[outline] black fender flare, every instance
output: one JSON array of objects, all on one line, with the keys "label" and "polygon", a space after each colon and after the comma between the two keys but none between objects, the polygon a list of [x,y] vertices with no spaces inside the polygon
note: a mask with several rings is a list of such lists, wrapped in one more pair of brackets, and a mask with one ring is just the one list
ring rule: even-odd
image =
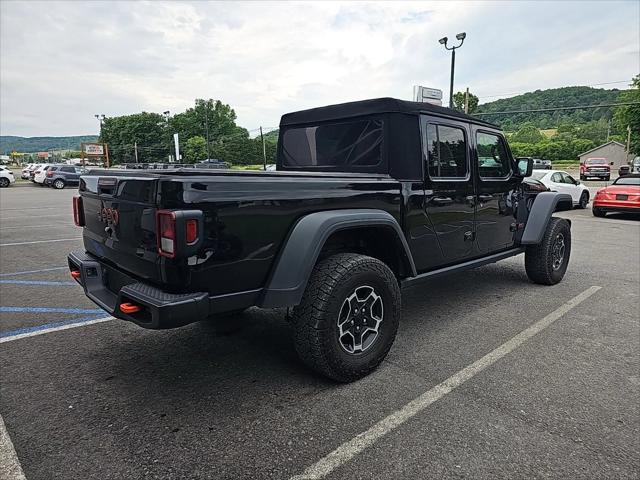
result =
[{"label": "black fender flare", "polygon": [[312,213],[303,217],[296,223],[282,248],[279,256],[276,260],[272,273],[264,289],[263,294],[258,306],[268,308],[296,306],[300,303],[308,281],[320,253],[327,239],[334,233],[341,230],[361,227],[378,226],[392,229],[403,247],[405,259],[408,263],[411,274],[416,276],[416,270],[410,250],[405,237],[396,219],[386,211],[375,209],[347,209],[343,210],[331,210]]},{"label": "black fender flare", "polygon": [[542,240],[551,216],[555,211],[569,209],[572,204],[572,197],[567,194],[555,192],[541,192],[536,196],[528,216],[527,220],[520,243],[523,245],[535,244],[539,244]]}]

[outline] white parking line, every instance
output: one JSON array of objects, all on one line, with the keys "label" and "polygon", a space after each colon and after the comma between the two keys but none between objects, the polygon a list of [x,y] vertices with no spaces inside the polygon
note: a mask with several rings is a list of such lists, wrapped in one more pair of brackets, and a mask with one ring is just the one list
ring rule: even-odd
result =
[{"label": "white parking line", "polygon": [[10,243],[0,244],[0,247],[13,246],[21,245],[36,244],[46,243],[59,242],[65,241],[78,240],[82,239],[82,237],[74,237],[72,238],[55,239],[49,240],[43,240],[24,242]]},{"label": "white parking line", "polygon": [[8,480],[26,480],[25,476],[18,458],[16,454],[15,449],[7,431],[1,415],[0,416],[0,478]]},{"label": "white parking line", "polygon": [[5,337],[0,337],[0,344],[26,338],[50,333],[94,324],[110,321],[116,319],[110,316],[91,320],[86,320],[75,323],[67,324],[49,328],[44,328],[42,329]]},{"label": "white parking line", "polygon": [[495,349],[475,362],[461,370],[380,421],[364,432],[344,443],[314,464],[307,468],[302,474],[293,476],[290,480],[311,480],[324,478],[335,469],[346,463],[387,434],[391,432],[441,398],[505,356],[519,347],[525,342],[552,324],[572,309],[600,290],[601,286],[592,286]]},{"label": "white parking line", "polygon": [[63,226],[68,227],[72,227],[75,225],[72,223],[62,223],[62,222],[57,224],[35,225],[18,226],[4,227],[0,227],[0,231],[8,230],[13,229],[37,228],[46,228]]}]

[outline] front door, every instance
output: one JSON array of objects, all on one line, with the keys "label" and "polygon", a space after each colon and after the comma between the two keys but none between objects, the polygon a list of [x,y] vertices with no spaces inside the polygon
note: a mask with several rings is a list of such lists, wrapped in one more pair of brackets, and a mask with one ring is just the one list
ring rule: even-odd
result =
[{"label": "front door", "polygon": [[514,245],[515,237],[515,230],[514,205],[512,205],[512,193],[518,186],[520,179],[513,176],[515,164],[507,148],[505,140],[499,132],[487,131],[474,128],[475,155],[477,176],[476,215],[476,236],[477,254],[483,254],[504,250]]},{"label": "front door", "polygon": [[469,131],[466,123],[424,116],[421,121],[422,125],[423,144],[425,153],[425,185],[424,210],[432,230],[435,234],[441,255],[434,255],[435,252],[425,252],[417,268],[424,271],[444,265],[457,263],[473,255],[474,225],[474,194],[470,163]]}]

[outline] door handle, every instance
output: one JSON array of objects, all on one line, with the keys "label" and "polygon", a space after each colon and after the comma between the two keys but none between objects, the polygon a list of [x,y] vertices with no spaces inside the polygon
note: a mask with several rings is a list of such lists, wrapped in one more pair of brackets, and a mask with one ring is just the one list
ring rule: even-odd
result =
[{"label": "door handle", "polygon": [[493,199],[493,195],[484,195],[482,194],[478,196],[479,200],[485,202]]},{"label": "door handle", "polygon": [[474,195],[470,195],[464,198],[469,205],[474,206],[475,204],[475,197]]},{"label": "door handle", "polygon": [[449,197],[433,197],[432,202],[438,205],[447,205],[453,203],[453,200]]}]

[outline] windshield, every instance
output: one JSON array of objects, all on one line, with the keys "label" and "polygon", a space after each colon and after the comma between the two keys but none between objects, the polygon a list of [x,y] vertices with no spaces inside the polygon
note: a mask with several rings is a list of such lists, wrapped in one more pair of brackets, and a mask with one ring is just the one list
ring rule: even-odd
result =
[{"label": "windshield", "polygon": [[539,180],[543,178],[544,176],[548,174],[548,171],[546,171],[534,170],[531,175],[530,177],[534,179]]},{"label": "windshield", "polygon": [[617,185],[640,186],[640,177],[620,177],[612,184]]},{"label": "windshield", "polygon": [[588,159],[586,162],[587,165],[600,164],[605,164],[607,160],[603,159]]}]

